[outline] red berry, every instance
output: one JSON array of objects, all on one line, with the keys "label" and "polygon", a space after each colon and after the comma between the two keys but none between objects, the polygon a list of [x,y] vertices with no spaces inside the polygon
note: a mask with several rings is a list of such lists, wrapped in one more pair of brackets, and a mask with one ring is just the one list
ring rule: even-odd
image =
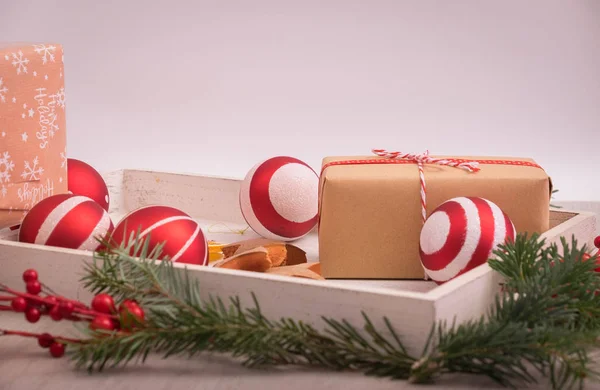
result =
[{"label": "red berry", "polygon": [[28,303],[27,305],[27,300],[23,297],[15,297],[11,302],[11,306],[15,312],[23,312],[27,309]]},{"label": "red berry", "polygon": [[45,297],[46,304],[45,302],[45,304],[48,309],[58,304],[59,302],[57,298],[53,296],[49,296]]},{"label": "red berry", "polygon": [[65,345],[57,342],[54,342],[50,347],[50,353],[53,357],[58,358],[62,357],[64,355],[65,351]]},{"label": "red berry", "polygon": [[24,271],[23,275],[22,275],[24,282],[28,283],[29,282],[38,280],[38,274],[36,270],[32,269],[27,269],[29,270]]},{"label": "red berry", "polygon": [[34,280],[26,283],[26,288],[29,294],[36,295],[40,293],[41,291],[41,285],[39,281],[35,280]]},{"label": "red berry", "polygon": [[119,310],[122,324],[126,328],[134,326],[136,322],[144,322],[145,314],[142,308],[134,301],[130,300],[126,300],[121,303]]},{"label": "red berry", "polygon": [[90,328],[96,330],[106,330],[111,331],[115,329],[115,325],[110,317],[103,315],[99,315],[94,318],[90,324]]},{"label": "red berry", "polygon": [[59,306],[54,306],[50,309],[49,313],[50,317],[55,321],[59,321],[63,318],[61,313],[60,310]]},{"label": "red berry", "polygon": [[92,306],[92,309],[100,313],[107,314],[111,314],[115,312],[115,307],[113,298],[107,294],[98,294],[93,298],[91,306]]},{"label": "red berry", "polygon": [[28,307],[30,308],[26,309],[25,315],[28,322],[35,323],[40,320],[41,314],[41,313],[39,309],[34,307]]},{"label": "red berry", "polygon": [[54,343],[54,339],[53,338],[50,334],[46,333],[42,333],[38,338],[38,344],[43,348],[48,348]]},{"label": "red berry", "polygon": [[600,235],[598,236],[594,239],[594,244],[596,247],[596,248],[600,249]]},{"label": "red berry", "polygon": [[75,308],[73,303],[68,301],[61,301],[58,306],[60,314],[64,317],[66,317],[70,316],[73,312]]}]

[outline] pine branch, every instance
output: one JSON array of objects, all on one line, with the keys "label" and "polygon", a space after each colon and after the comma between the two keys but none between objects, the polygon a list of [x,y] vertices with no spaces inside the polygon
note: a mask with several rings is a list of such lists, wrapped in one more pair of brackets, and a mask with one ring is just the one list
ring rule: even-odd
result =
[{"label": "pine branch", "polygon": [[490,266],[506,277],[505,291],[498,297],[487,316],[449,328],[444,324],[438,324],[432,333],[422,358],[413,368],[411,378],[412,382],[427,382],[444,373],[457,372],[485,375],[502,385],[509,386],[535,382],[532,369],[543,375],[549,375],[554,388],[562,389],[582,384],[583,379],[597,378],[598,374],[589,364],[589,348],[599,345],[597,339],[600,334],[598,323],[598,309],[600,298],[593,293],[600,288],[593,259],[584,262],[585,246],[579,250],[574,239],[571,247],[562,239],[563,253],[559,254],[556,244],[543,248],[545,242],[536,235],[529,238],[521,234],[513,243],[500,246],[496,252],[497,258],[489,260]]},{"label": "pine branch", "polygon": [[[599,274],[594,271],[597,266],[595,256],[586,260],[584,256],[588,250],[587,246],[578,247],[577,242],[573,236],[569,245],[564,237],[561,238],[562,254],[556,244],[549,245],[536,234],[529,238],[525,235],[518,236],[514,244],[502,245],[494,252],[497,257],[488,261],[490,267],[504,276],[506,283],[504,287],[508,292],[524,294],[529,290],[533,289],[544,292],[545,296],[551,297],[548,310],[557,306],[556,296],[563,298],[570,311],[571,318],[570,325],[587,329],[600,329],[600,280]],[[535,318],[545,318],[540,315]]]},{"label": "pine branch", "polygon": [[219,299],[202,300],[198,283],[190,278],[185,269],[177,269],[168,261],[159,261],[160,250],[148,254],[147,245],[138,246],[135,251],[130,246],[115,248],[87,266],[87,274],[84,278],[85,286],[96,293],[107,292],[121,299],[136,299],[148,312],[144,326],[132,333],[110,333],[85,330],[91,341],[71,348],[71,356],[78,367],[86,366],[89,371],[103,370],[107,366],[124,365],[136,358],[144,361],[150,352],[161,354],[165,357],[176,355],[193,356],[202,352],[227,353],[236,358],[243,358],[244,365],[252,367],[266,365],[306,365],[324,367],[336,370],[359,370],[367,374],[395,378],[407,378],[414,359],[409,356],[389,322],[385,320],[390,340],[377,330],[369,318],[364,316],[365,324],[362,332],[345,322],[324,318],[324,331],[319,331],[304,322],[284,318],[273,322],[262,314],[256,297],[252,308],[243,309],[238,298],[231,298],[228,306]]},{"label": "pine branch", "polygon": [[501,274],[509,284],[527,284],[532,282],[532,278],[536,277],[539,273],[539,265],[538,261],[545,256],[547,251],[543,249],[546,245],[545,239],[540,239],[539,234],[534,234],[530,239],[525,235],[517,235],[514,242],[500,246],[494,253],[497,257],[487,260],[490,267]]},{"label": "pine branch", "polygon": [[134,332],[105,334],[87,330],[91,340],[72,349],[72,357],[79,367],[86,366],[90,371],[101,370],[106,366],[123,365],[134,359],[145,360],[149,353],[193,356],[201,352],[227,353],[251,367],[269,365],[306,365],[338,370],[355,370],[371,375],[410,380],[417,383],[429,382],[446,373],[462,373],[486,376],[507,387],[536,382],[534,372],[548,376],[555,390],[583,384],[583,379],[596,378],[599,374],[593,369],[589,349],[598,345],[600,304],[600,278],[594,271],[596,259],[584,260],[585,246],[578,248],[574,238],[569,244],[562,238],[562,253],[555,244],[549,245],[537,236],[518,235],[515,241],[500,246],[489,261],[490,266],[505,278],[503,289],[486,315],[457,325],[435,324],[421,358],[417,361],[408,354],[390,323],[385,319],[385,328],[379,331],[365,314],[363,329],[357,329],[344,320],[325,318],[322,331],[307,324],[286,318],[275,321],[264,316],[254,295],[254,307],[244,309],[236,296],[227,305],[219,299],[201,297],[200,288],[185,269],[177,269],[168,261],[160,261],[160,249],[150,252],[147,245],[134,240],[132,245],[111,249],[87,267],[85,286],[95,292],[107,292],[121,299],[132,298],[140,302],[148,313],[145,323]]},{"label": "pine branch", "polygon": [[[413,368],[411,381],[421,383],[428,382],[440,375],[453,372],[485,375],[502,385],[514,387],[535,382],[532,370],[544,375],[548,374],[552,363],[568,369],[568,375],[560,380],[562,390],[565,381],[588,378],[597,375],[584,364],[587,358],[588,348],[597,344],[596,339],[599,332],[571,331],[568,328],[550,325],[557,320],[568,320],[571,316],[570,310],[558,310],[554,304],[549,304],[545,298],[532,290],[531,294],[513,298],[513,294],[505,293],[502,299],[498,299],[488,317],[464,323],[459,326],[448,327],[444,324],[438,324],[429,342],[431,350]],[[550,309],[547,316],[539,317],[538,312]],[[531,319],[547,318],[547,320],[536,322]],[[557,305],[564,304],[565,300],[558,300]]]}]

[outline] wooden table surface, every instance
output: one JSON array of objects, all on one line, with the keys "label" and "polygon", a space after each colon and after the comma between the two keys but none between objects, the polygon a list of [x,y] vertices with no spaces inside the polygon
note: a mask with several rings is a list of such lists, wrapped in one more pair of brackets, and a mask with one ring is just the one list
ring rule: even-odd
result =
[{"label": "wooden table surface", "polygon": [[[0,390],[7,390],[94,390],[98,389],[123,390],[219,389],[302,390],[324,389],[363,390],[393,389],[397,390],[414,389],[432,390],[437,389],[462,389],[503,388],[484,378],[462,375],[449,376],[432,386],[412,385],[403,381],[367,377],[359,374],[292,368],[280,369],[247,369],[227,357],[205,355],[191,359],[174,357],[164,360],[159,357],[150,357],[145,364],[128,366],[99,373],[89,374],[84,370],[76,370],[67,358],[56,359],[50,357],[48,351],[39,347],[35,339],[10,336],[0,337]],[[71,323],[58,323],[42,320],[36,325],[27,324],[22,315],[0,312],[0,328],[40,332],[45,331],[66,335],[74,331]],[[539,385],[529,387],[535,389],[549,389],[548,383],[541,378]],[[600,384],[589,384],[586,389],[600,389]]]}]

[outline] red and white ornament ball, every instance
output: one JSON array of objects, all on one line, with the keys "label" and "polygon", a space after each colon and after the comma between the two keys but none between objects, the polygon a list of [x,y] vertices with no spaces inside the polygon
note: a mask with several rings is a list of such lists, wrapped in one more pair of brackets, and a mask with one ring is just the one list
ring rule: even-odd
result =
[{"label": "red and white ornament ball", "polygon": [[443,283],[476,267],[487,262],[498,245],[514,239],[516,235],[515,227],[509,217],[494,203],[486,199],[475,197],[458,197],[446,201],[433,211],[424,224],[420,236],[420,250],[421,262],[427,275],[438,284]]},{"label": "red and white ornament ball", "polygon": [[104,210],[108,211],[110,202],[108,188],[100,173],[87,163],[70,157],[67,161],[68,181],[68,191],[75,195],[87,196],[97,202]]},{"label": "red and white ornament ball", "polygon": [[44,199],[36,204],[26,215],[21,224],[18,238],[20,242],[59,247],[92,251],[96,250],[101,246],[97,238],[106,238],[114,228],[113,223],[108,213],[97,203],[88,197],[69,194],[57,194]]},{"label": "red and white ornament ball", "polygon": [[111,238],[117,245],[126,244],[137,235],[138,239],[149,239],[150,251],[159,244],[164,244],[161,252],[163,256],[167,256],[170,261],[189,264],[204,265],[208,264],[208,247],[206,238],[199,224],[187,214],[180,210],[169,206],[152,205],[139,208],[126,215],[116,226]]},{"label": "red and white ornament ball", "polygon": [[239,200],[242,213],[249,226],[258,234],[265,238],[286,241],[296,240],[306,235],[316,226],[318,219],[318,194],[319,178],[317,174],[312,168],[302,161],[292,157],[281,156],[268,159],[255,165],[247,174],[241,185]]}]

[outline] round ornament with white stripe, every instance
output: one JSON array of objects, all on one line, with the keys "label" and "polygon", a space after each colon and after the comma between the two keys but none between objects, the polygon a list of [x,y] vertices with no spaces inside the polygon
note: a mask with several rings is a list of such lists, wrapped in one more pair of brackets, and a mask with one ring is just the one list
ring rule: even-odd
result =
[{"label": "round ornament with white stripe", "polygon": [[114,226],[108,213],[96,202],[88,197],[70,194],[57,194],[44,199],[37,203],[28,211],[21,224],[18,238],[20,242],[82,250],[96,251],[101,245],[99,239],[107,238]]},{"label": "round ornament with white stripe", "polygon": [[421,231],[420,238],[420,252],[421,262],[427,275],[438,284],[448,281],[474,268],[487,262],[498,245],[514,239],[516,234],[514,225],[508,216],[494,203],[486,199],[475,197],[458,197],[446,201],[433,211],[426,221]]},{"label": "round ornament with white stripe", "polygon": [[110,202],[108,189],[106,184],[99,172],[87,163],[70,157],[67,161],[68,189],[71,194],[78,195],[87,196],[95,201],[108,212]]},{"label": "round ornament with white stripe", "polygon": [[153,250],[158,244],[163,244],[161,252],[161,260],[167,256],[170,261],[189,264],[202,265],[208,265],[208,247],[205,235],[198,223],[186,213],[174,207],[158,205],[149,205],[137,209],[129,213],[117,224],[110,240],[118,245],[129,244],[132,238],[145,239],[149,240],[149,250]]},{"label": "round ornament with white stripe", "polygon": [[279,156],[268,159],[257,164],[248,172],[241,185],[239,199],[241,210],[246,222],[256,233],[265,238],[283,241],[291,241],[299,239],[307,234],[316,226],[318,219],[318,194],[319,178],[316,172],[304,162],[296,158],[284,156]]}]

